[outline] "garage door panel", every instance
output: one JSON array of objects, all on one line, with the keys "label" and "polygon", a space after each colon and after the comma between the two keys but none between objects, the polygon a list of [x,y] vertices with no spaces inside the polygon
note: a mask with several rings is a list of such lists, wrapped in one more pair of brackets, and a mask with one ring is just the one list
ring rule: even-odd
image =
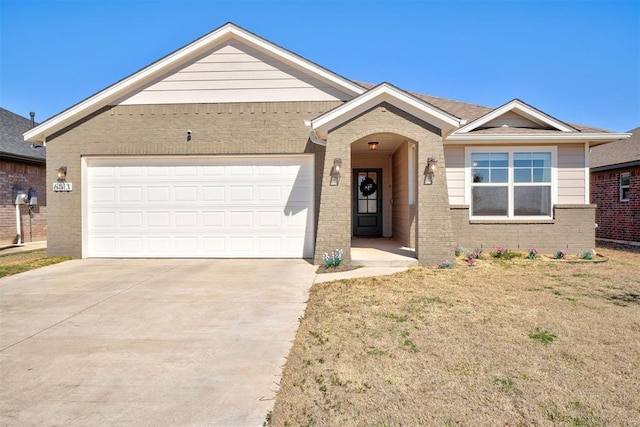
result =
[{"label": "garage door panel", "polygon": [[313,162],[311,156],[249,156],[243,157],[135,159],[92,159],[88,161],[87,209],[87,255],[93,257],[311,257],[313,247],[312,207],[313,195]]},{"label": "garage door panel", "polygon": [[170,189],[167,185],[166,187],[153,187],[147,188],[147,201],[150,203],[156,203],[169,202],[171,193]]},{"label": "garage door panel", "polygon": [[225,211],[202,211],[203,223],[203,227],[210,228],[225,228]]},{"label": "garage door panel", "polygon": [[133,227],[138,228],[142,228],[143,224],[143,216],[144,216],[143,212],[121,212],[119,216],[119,226],[126,228],[131,228]]},{"label": "garage door panel", "polygon": [[225,186],[204,186],[202,189],[202,200],[205,202],[225,202]]}]

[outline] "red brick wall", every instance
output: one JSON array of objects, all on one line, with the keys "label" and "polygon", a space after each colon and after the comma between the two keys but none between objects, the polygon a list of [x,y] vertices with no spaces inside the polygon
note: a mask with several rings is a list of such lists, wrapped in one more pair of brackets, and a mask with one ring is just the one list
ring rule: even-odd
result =
[{"label": "red brick wall", "polygon": [[30,231],[33,237],[33,241],[46,240],[47,236],[46,209],[47,198],[46,193],[46,187],[45,166],[33,165],[3,160],[0,163],[0,247],[16,242],[17,233],[16,226],[16,210],[13,201],[13,194],[14,186],[19,186],[26,191],[31,187],[37,190],[38,196],[38,205],[34,206],[30,229],[28,206],[24,205],[20,206],[22,242],[30,241]]},{"label": "red brick wall", "polygon": [[[596,230],[596,238],[633,242],[640,242],[640,167],[606,171],[591,173],[591,202],[597,204],[596,215],[596,222],[599,226]],[[629,201],[620,201],[619,185],[620,173],[630,172]]]}]

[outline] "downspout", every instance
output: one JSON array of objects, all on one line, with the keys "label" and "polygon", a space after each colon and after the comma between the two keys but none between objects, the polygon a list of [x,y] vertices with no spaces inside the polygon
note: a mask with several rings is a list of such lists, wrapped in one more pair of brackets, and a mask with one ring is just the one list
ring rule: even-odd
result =
[{"label": "downspout", "polygon": [[318,137],[316,132],[312,127],[312,125],[311,121],[305,120],[304,122],[305,126],[310,127],[311,129],[310,133],[309,134],[309,138],[314,144],[326,147],[327,141],[323,140]]},{"label": "downspout", "polygon": [[16,203],[16,225],[17,237],[17,241],[16,245],[20,246],[22,244],[21,237],[22,239],[21,232],[21,222],[20,205]]}]

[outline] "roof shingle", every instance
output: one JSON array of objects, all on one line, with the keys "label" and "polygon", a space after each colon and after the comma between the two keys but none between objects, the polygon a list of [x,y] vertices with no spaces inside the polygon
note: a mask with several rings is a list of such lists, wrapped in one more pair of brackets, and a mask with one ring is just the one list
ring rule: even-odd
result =
[{"label": "roof shingle", "polygon": [[39,163],[44,163],[46,158],[46,151],[45,147],[25,142],[22,134],[31,128],[31,123],[30,119],[25,118],[0,107],[0,157]]},{"label": "roof shingle", "polygon": [[636,162],[640,162],[640,126],[628,132],[633,134],[629,139],[623,140],[601,145],[593,148],[590,155],[590,168],[601,168],[614,169],[616,164],[621,166]]}]

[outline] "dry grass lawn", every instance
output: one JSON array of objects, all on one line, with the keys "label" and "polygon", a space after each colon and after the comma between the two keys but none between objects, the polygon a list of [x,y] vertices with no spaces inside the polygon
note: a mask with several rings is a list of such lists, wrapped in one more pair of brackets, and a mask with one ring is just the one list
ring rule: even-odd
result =
[{"label": "dry grass lawn", "polygon": [[24,272],[30,270],[58,263],[71,259],[71,257],[48,257],[45,249],[35,251],[1,256],[0,257],[0,278],[7,276]]},{"label": "dry grass lawn", "polygon": [[276,426],[324,425],[329,426],[491,426],[570,425],[575,426],[640,425],[640,253],[601,248],[597,251],[610,259],[603,263],[572,263],[522,259],[506,260],[483,259],[474,267],[467,267],[461,260],[455,270],[417,268],[393,276],[337,281],[315,285],[288,360],[269,425]]}]

